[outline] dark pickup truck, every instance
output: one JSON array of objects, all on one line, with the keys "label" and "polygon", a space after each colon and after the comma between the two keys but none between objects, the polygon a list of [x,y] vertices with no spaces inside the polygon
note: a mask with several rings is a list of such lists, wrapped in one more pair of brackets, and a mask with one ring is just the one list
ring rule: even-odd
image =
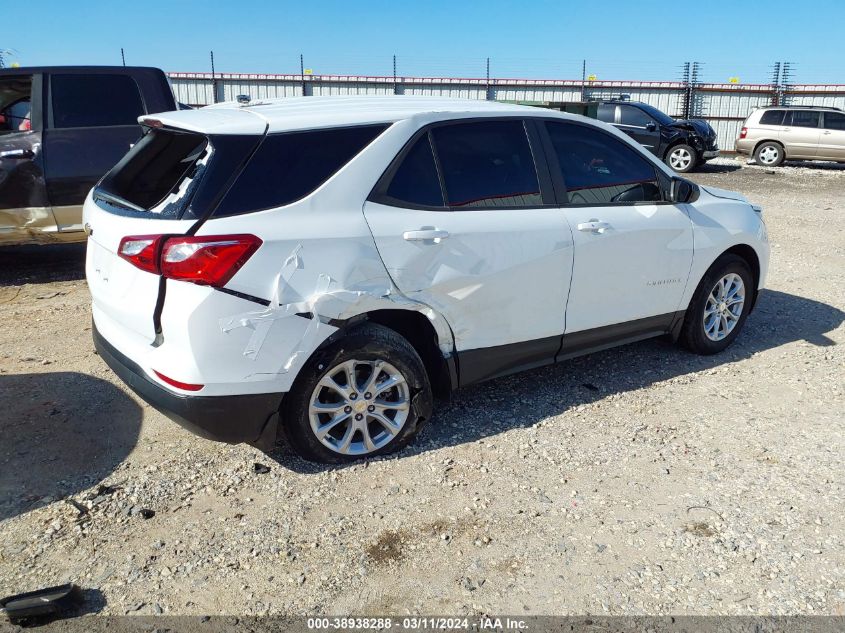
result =
[{"label": "dark pickup truck", "polygon": [[83,241],[86,237],[82,227],[81,210],[86,194],[143,134],[137,119],[141,115],[178,109],[166,74],[157,68],[86,66],[82,67],[40,67],[0,69],[0,245]]}]

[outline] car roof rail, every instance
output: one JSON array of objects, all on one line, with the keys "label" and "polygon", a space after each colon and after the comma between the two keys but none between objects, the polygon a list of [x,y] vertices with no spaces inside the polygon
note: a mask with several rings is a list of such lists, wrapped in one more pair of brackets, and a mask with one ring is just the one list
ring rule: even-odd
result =
[{"label": "car roof rail", "polygon": [[831,106],[807,105],[785,105],[783,106],[769,106],[770,108],[775,109],[781,109],[794,110],[798,109],[811,110],[826,110],[843,111],[842,108]]}]

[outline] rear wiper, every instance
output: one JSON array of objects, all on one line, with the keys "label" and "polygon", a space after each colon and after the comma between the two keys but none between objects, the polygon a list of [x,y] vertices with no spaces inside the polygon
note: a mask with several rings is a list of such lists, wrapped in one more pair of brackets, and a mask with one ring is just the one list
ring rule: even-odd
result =
[{"label": "rear wiper", "polygon": [[102,200],[111,204],[135,211],[146,212],[147,210],[118,196],[99,190],[94,190],[94,198]]}]

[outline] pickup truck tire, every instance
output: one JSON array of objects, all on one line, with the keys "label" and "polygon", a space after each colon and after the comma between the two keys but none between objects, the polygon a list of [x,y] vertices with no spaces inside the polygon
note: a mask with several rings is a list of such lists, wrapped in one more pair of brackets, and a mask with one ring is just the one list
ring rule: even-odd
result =
[{"label": "pickup truck tire", "polygon": [[691,146],[684,144],[678,144],[669,148],[663,161],[674,171],[678,173],[687,173],[696,167],[699,159],[697,151]]},{"label": "pickup truck tire", "polygon": [[307,460],[326,463],[344,463],[396,451],[407,445],[430,417],[433,405],[432,390],[423,362],[413,346],[394,330],[374,323],[364,323],[354,327],[311,357],[298,375],[287,398],[283,401],[281,432],[294,451]]},{"label": "pickup truck tire", "polygon": [[771,141],[767,141],[758,145],[754,152],[754,160],[756,164],[768,167],[775,167],[781,165],[785,158],[785,152],[783,146],[776,142]]}]

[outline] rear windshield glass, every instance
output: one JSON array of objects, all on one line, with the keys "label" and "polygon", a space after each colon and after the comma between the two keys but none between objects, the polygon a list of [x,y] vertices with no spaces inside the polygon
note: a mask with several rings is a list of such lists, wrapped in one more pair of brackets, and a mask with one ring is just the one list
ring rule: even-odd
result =
[{"label": "rear windshield glass", "polygon": [[201,135],[163,130],[153,130],[142,138],[130,151],[106,176],[97,189],[97,193],[111,198],[111,202],[130,206],[138,210],[151,210],[163,203],[170,193],[179,194],[180,184],[190,173],[206,151],[208,140]]}]

